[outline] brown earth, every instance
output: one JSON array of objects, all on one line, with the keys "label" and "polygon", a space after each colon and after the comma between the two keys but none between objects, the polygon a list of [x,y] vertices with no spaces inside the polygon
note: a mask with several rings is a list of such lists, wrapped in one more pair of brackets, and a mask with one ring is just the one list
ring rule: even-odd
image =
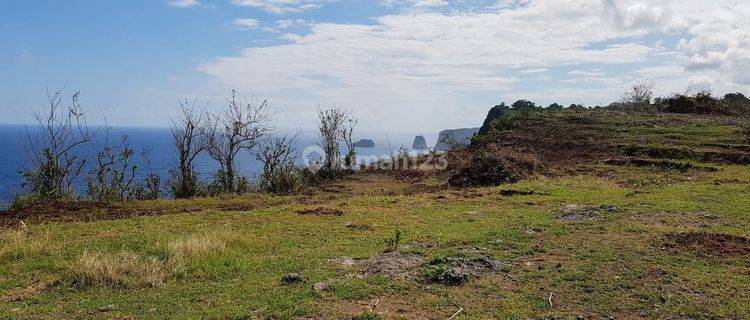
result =
[{"label": "brown earth", "polygon": [[343,211],[336,209],[323,207],[319,207],[315,209],[310,209],[297,211],[297,214],[302,215],[330,215],[339,216],[343,215]]},{"label": "brown earth", "polygon": [[665,248],[671,251],[678,252],[686,252],[707,257],[750,257],[750,239],[743,237],[723,234],[701,233],[690,232],[688,233],[670,233],[665,236]]}]

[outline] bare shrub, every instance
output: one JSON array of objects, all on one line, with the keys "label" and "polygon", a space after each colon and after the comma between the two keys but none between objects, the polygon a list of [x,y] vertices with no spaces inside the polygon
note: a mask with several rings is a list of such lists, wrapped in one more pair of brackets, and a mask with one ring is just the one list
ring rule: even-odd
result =
[{"label": "bare shrub", "polygon": [[461,162],[459,166],[452,165],[450,169],[454,172],[449,181],[451,185],[460,187],[497,185],[507,183],[514,183],[524,179],[528,178],[542,170],[542,165],[534,155],[521,153],[509,150],[501,149],[495,146],[490,146],[483,149],[472,151],[470,160],[466,162]]},{"label": "bare shrub", "polygon": [[650,106],[653,95],[653,91],[656,85],[653,80],[644,79],[630,84],[620,95],[620,102],[626,109],[636,109],[638,110],[646,108]]},{"label": "bare shrub", "polygon": [[351,117],[350,116],[346,123],[341,130],[341,136],[346,148],[347,152],[344,158],[344,165],[348,170],[352,170],[356,169],[357,163],[356,155],[355,142],[353,138],[353,132],[355,128],[358,123],[358,120]]},{"label": "bare shrub", "polygon": [[209,119],[205,131],[205,144],[209,155],[219,163],[220,168],[215,176],[222,192],[236,192],[240,193],[248,190],[242,190],[241,186],[248,186],[246,179],[238,178],[236,171],[235,162],[240,151],[251,151],[258,143],[260,138],[270,133],[274,129],[269,125],[274,115],[269,110],[267,99],[259,103],[252,101],[244,100],[240,101],[235,90],[232,90],[232,96],[226,100],[226,109],[220,114],[209,114]]},{"label": "bare shrub", "polygon": [[134,182],[137,177],[137,166],[132,163],[132,158],[135,154],[134,150],[130,147],[127,136],[123,135],[119,144],[112,146],[109,142],[109,127],[106,131],[103,145],[97,153],[93,166],[88,172],[87,181],[88,194],[91,199],[102,202],[117,201],[125,201],[133,199],[133,194]]},{"label": "bare shrub", "polygon": [[294,165],[299,156],[296,146],[297,134],[290,137],[270,137],[266,139],[260,144],[255,158],[263,164],[263,170],[257,185],[261,191],[282,194],[288,194],[297,190],[302,184],[298,168]]},{"label": "bare shrub", "polygon": [[447,151],[457,151],[462,149],[466,146],[465,145],[459,142],[454,135],[453,132],[451,132],[443,135],[441,134],[438,139],[438,144],[441,144],[447,147],[443,148]]},{"label": "bare shrub", "polygon": [[24,139],[24,147],[31,166],[22,169],[21,173],[24,180],[22,186],[28,189],[31,196],[43,200],[50,200],[71,199],[75,198],[74,181],[84,170],[88,160],[78,154],[80,147],[91,141],[93,134],[86,122],[85,114],[79,102],[79,92],[72,95],[70,104],[64,108],[62,104],[62,90],[54,93],[47,93],[48,106],[45,112],[34,114],[39,130],[33,132],[26,128]]},{"label": "bare shrub", "polygon": [[198,195],[199,176],[194,163],[198,155],[205,150],[205,146],[202,140],[202,129],[206,119],[205,112],[196,108],[196,100],[191,101],[186,99],[179,102],[179,112],[176,118],[172,119],[170,126],[170,135],[173,149],[178,158],[178,167],[170,171],[170,179],[169,184],[175,198],[190,198]]},{"label": "bare shrub", "polygon": [[350,121],[351,111],[342,108],[328,107],[319,107],[318,114],[319,143],[324,152],[325,160],[324,158],[323,169],[329,172],[336,172],[341,168],[340,153],[340,143],[342,139],[342,133],[347,123]]},{"label": "bare shrub", "polygon": [[146,174],[142,181],[135,185],[132,192],[134,199],[143,200],[151,200],[160,199],[162,192],[162,183],[161,176],[153,171],[151,163],[150,153],[150,149],[145,149],[140,153],[146,164]]}]

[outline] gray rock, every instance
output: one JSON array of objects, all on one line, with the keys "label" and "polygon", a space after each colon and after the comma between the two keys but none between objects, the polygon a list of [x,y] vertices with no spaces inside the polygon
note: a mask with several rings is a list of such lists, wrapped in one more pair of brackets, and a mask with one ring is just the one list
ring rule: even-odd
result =
[{"label": "gray rock", "polygon": [[416,136],[413,142],[412,149],[419,150],[429,149],[428,148],[428,147],[425,137],[421,135],[417,136]]},{"label": "gray rock", "polygon": [[438,141],[435,146],[435,150],[442,151],[447,151],[451,150],[454,144],[461,146],[467,146],[470,142],[472,137],[478,133],[479,128],[462,128],[460,129],[452,129],[441,131],[439,134]]},{"label": "gray rock", "polygon": [[373,140],[369,139],[360,139],[354,143],[354,146],[358,148],[374,148],[375,146],[375,144]]},{"label": "gray rock", "polygon": [[300,275],[301,274],[295,273],[289,273],[291,274],[284,275],[281,279],[282,283],[285,284],[292,284],[305,283],[307,280],[307,278]]}]

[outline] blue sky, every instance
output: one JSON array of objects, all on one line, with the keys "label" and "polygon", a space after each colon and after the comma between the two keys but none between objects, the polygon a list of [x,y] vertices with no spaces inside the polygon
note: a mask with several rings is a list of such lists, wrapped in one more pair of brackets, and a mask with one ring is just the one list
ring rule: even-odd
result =
[{"label": "blue sky", "polygon": [[629,83],[645,77],[656,81],[658,94],[668,94],[693,86],[711,87],[715,92],[745,91],[750,83],[750,33],[747,19],[750,3],[736,0],[699,1],[573,0],[178,0],[62,1],[6,0],[0,4],[0,82],[2,123],[30,123],[32,112],[43,105],[45,89],[65,88],[69,94],[79,90],[92,120],[130,126],[166,126],[179,97],[195,97],[209,102],[210,108],[217,108],[233,87],[246,96],[269,99],[279,113],[279,127],[309,127],[313,112],[319,104],[342,106],[355,110],[363,130],[425,131],[478,125],[489,107],[499,102],[527,98],[542,103],[607,104],[617,99],[617,92]]}]

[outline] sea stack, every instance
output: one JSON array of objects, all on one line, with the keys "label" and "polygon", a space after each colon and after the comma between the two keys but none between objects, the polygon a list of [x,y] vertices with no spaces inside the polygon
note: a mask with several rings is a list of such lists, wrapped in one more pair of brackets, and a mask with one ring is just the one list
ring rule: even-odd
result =
[{"label": "sea stack", "polygon": [[415,137],[412,147],[412,149],[417,150],[423,150],[428,148],[426,141],[426,140],[423,135],[419,135]]},{"label": "sea stack", "polygon": [[375,144],[373,140],[367,139],[360,139],[360,140],[354,143],[354,146],[358,148],[374,148],[375,146]]}]

